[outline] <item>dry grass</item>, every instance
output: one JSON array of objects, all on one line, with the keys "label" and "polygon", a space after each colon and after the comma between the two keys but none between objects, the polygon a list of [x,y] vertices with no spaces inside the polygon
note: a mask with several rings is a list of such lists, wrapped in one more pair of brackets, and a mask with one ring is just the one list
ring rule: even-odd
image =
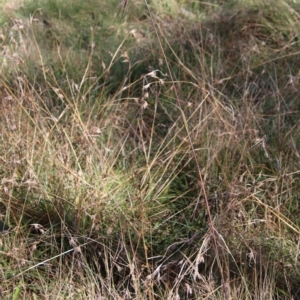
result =
[{"label": "dry grass", "polygon": [[[260,2],[231,4],[179,1],[170,8],[155,2],[145,9],[145,2],[120,2],[121,18],[101,17],[94,13],[92,0],[85,3],[61,4],[50,1],[36,5],[30,2],[4,25],[1,38],[0,116],[1,218],[11,227],[1,238],[1,293],[5,298],[23,299],[289,299],[299,298],[299,159],[299,41],[299,6],[285,0],[271,6]],[[117,3],[101,3],[106,8],[113,7],[118,14]]]}]

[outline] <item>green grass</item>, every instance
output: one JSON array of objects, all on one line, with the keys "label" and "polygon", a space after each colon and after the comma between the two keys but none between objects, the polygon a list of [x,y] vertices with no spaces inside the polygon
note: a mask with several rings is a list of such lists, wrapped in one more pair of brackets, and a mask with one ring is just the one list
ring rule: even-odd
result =
[{"label": "green grass", "polygon": [[146,2],[130,0],[126,9],[117,16],[119,1],[41,1],[24,1],[20,8],[1,11],[0,106],[0,182],[1,218],[11,229],[0,237],[2,293],[4,297],[18,299],[298,299],[300,278],[298,256],[299,230],[299,55],[300,51],[299,38],[300,6],[292,1],[283,0],[271,4],[264,1],[152,1],[147,8]]}]

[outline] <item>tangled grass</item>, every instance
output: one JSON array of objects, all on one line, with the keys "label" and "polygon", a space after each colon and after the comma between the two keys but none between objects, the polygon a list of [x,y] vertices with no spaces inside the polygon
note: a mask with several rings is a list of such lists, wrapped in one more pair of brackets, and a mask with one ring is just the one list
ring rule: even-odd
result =
[{"label": "tangled grass", "polygon": [[131,2],[61,1],[41,1],[27,1],[17,10],[10,10],[8,15],[2,12],[0,74],[0,134],[1,218],[11,228],[1,234],[1,293],[4,297],[17,299],[299,299],[299,144],[299,4],[284,0],[270,4],[263,1],[215,1],[211,2],[173,1]]}]

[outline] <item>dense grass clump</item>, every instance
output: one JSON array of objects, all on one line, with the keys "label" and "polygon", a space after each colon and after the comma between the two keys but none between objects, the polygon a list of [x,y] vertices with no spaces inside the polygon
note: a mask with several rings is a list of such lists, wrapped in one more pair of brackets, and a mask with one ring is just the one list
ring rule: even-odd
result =
[{"label": "dense grass clump", "polygon": [[300,299],[299,250],[299,115],[299,41],[300,5],[292,1],[209,1],[128,1],[127,5],[113,1],[28,1],[2,4],[0,42],[2,55],[0,59],[0,177],[1,220],[8,226],[0,238],[2,281],[0,293],[6,298],[21,299],[49,298],[73,299]]}]

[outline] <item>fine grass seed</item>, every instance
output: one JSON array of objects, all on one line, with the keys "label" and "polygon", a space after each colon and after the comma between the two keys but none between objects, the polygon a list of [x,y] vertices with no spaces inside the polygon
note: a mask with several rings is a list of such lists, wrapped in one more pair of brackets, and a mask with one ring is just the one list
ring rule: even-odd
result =
[{"label": "fine grass seed", "polygon": [[83,1],[25,0],[27,1],[1,1],[0,28],[0,162],[1,280],[0,295],[6,299],[289,299],[300,299],[299,246],[299,157],[300,137],[299,130],[300,46],[299,42],[300,4],[296,1],[235,1],[223,0],[193,2],[188,0],[166,1]]}]

